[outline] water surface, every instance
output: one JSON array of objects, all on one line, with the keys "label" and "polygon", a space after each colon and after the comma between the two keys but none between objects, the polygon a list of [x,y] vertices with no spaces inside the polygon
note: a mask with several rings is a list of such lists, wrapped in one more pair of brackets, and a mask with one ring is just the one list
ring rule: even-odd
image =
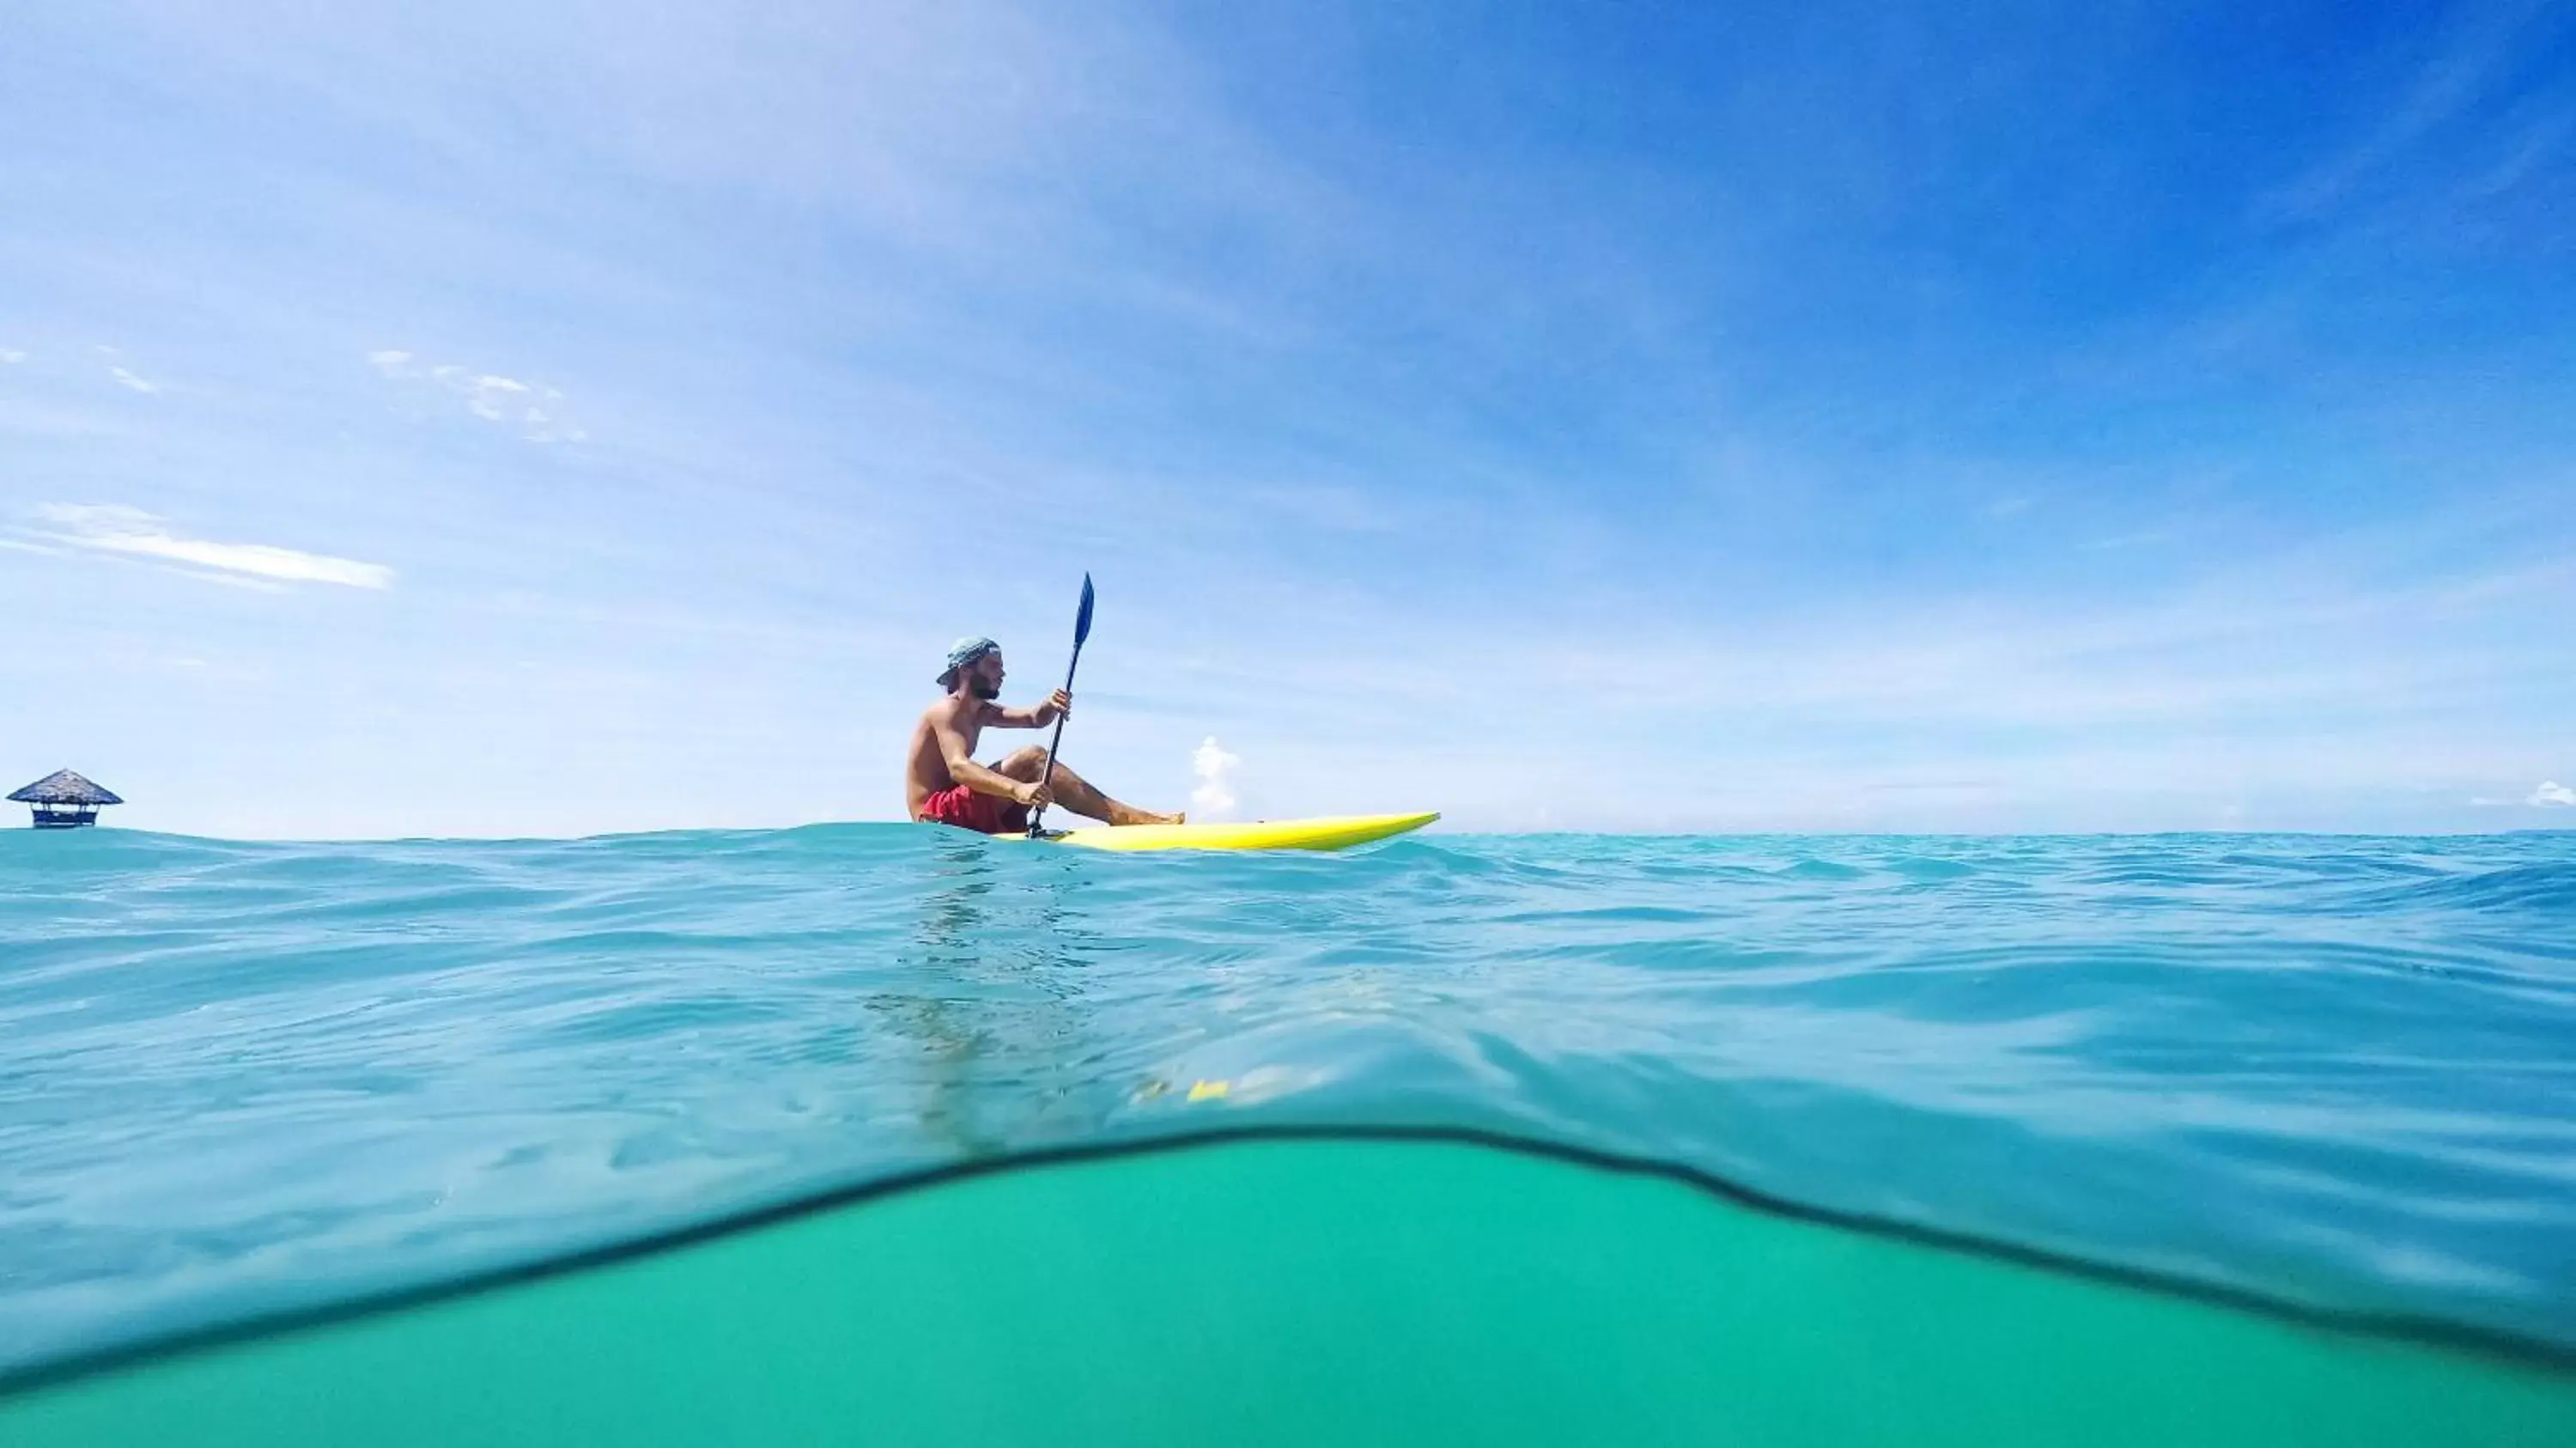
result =
[{"label": "water surface", "polygon": [[1780,1196],[2333,1308],[2405,1313],[2576,1347],[2576,834],[2417,839],[2212,836],[2017,839],[1414,837],[1346,855],[1108,855],[870,825],[517,843],[239,844],[116,831],[0,833],[0,1367],[544,1255],[907,1168],[1032,1148],[1249,1122],[1459,1125],[1680,1162]]}]

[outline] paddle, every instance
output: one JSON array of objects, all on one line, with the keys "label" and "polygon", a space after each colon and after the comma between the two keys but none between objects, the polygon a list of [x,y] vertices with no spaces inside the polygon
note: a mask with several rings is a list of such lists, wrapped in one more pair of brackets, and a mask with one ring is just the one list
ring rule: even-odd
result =
[{"label": "paddle", "polygon": [[[1064,689],[1070,695],[1082,648],[1090,630],[1094,606],[1094,591],[1091,578],[1086,571],[1075,627],[1073,648]],[[1051,784],[1052,772],[1066,720],[1063,714],[1056,720],[1041,781],[1042,786]],[[1039,805],[1032,813],[1028,828],[1028,836],[1034,840],[1042,835],[1041,822],[1045,806]]]}]

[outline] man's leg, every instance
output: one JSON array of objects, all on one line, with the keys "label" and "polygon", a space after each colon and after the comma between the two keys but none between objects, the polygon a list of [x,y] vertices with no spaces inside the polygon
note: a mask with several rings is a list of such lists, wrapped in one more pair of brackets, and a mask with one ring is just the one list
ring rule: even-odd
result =
[{"label": "man's leg", "polygon": [[[1057,804],[1078,815],[1113,825],[1183,823],[1184,815],[1164,815],[1143,811],[1106,796],[1058,760],[1051,775],[1051,787]],[[1035,782],[1046,773],[1046,750],[1035,746],[1019,750],[995,766],[996,771],[1016,780]]]}]

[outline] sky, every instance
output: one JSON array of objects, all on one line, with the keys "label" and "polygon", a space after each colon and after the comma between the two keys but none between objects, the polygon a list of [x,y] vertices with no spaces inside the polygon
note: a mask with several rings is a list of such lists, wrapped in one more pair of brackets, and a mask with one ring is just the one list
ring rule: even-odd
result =
[{"label": "sky", "polygon": [[1059,680],[1084,572],[1100,592],[1065,758],[1135,803],[1263,817],[1435,808],[1457,829],[1695,831],[2512,830],[2576,821],[2576,4],[1780,4],[900,3],[89,3],[14,14],[0,57],[0,776],[76,768],[128,798],[114,824],[229,837],[515,836],[901,818],[901,747],[956,636],[998,637],[1021,700]]}]

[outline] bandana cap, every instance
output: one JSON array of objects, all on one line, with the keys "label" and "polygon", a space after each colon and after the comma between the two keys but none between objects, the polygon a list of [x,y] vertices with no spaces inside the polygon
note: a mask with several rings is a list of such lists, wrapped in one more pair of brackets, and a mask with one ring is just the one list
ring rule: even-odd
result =
[{"label": "bandana cap", "polygon": [[935,680],[942,689],[953,689],[958,673],[984,657],[999,651],[999,645],[991,638],[977,636],[960,638],[947,655],[945,670]]}]

